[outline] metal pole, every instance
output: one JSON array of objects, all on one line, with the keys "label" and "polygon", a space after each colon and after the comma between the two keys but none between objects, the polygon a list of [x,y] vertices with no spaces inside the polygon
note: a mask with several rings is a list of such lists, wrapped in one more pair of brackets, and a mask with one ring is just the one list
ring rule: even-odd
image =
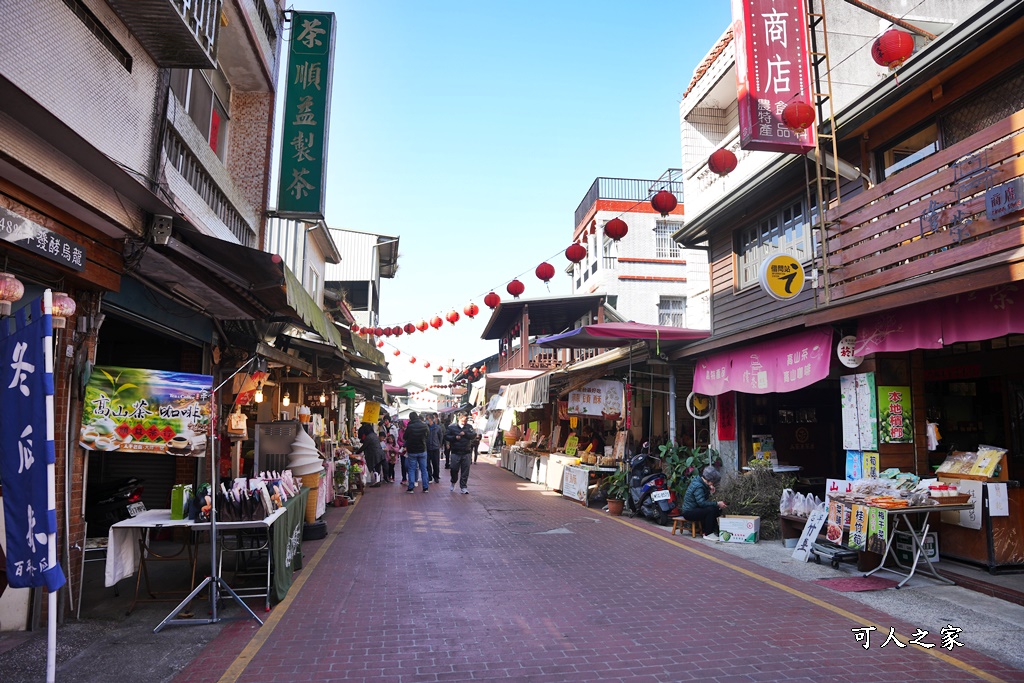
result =
[{"label": "metal pole", "polygon": [[[46,677],[47,683],[53,683],[55,679],[57,608],[57,592],[48,588],[47,615],[47,656]],[[47,477],[47,490],[48,512],[54,512],[56,507],[55,480],[55,462],[48,462],[46,467]],[[54,438],[54,396],[48,393],[45,398],[46,426],[46,442],[52,445]],[[56,529],[52,529],[47,535],[47,567],[52,568],[57,566]],[[45,374],[52,376],[53,366],[52,332],[43,338]],[[43,310],[44,316],[52,315],[52,290],[46,289],[43,295]]]}]

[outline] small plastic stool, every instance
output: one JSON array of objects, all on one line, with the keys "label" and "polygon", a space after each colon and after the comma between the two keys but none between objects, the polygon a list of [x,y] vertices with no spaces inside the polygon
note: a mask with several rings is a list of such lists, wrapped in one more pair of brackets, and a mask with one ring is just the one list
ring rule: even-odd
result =
[{"label": "small plastic stool", "polygon": [[701,522],[698,520],[688,520],[681,516],[673,517],[672,535],[673,535],[678,531],[680,535],[684,535],[688,527],[692,537],[695,538],[701,531]]}]

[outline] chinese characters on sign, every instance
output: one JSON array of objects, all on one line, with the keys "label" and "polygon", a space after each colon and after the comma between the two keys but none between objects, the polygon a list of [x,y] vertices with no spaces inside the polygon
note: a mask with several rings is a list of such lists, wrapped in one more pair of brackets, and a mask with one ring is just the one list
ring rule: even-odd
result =
[{"label": "chinese characters on sign", "polygon": [[205,453],[210,425],[212,377],[176,372],[98,366],[93,369],[85,394],[85,406],[79,438],[79,445],[87,450],[151,453],[167,453],[173,455],[202,457]]},{"label": "chinese characters on sign", "polygon": [[909,387],[894,387],[878,386],[879,424],[880,443],[913,443],[913,422],[911,412],[911,396]]},{"label": "chinese characters on sign", "polygon": [[[906,648],[908,643],[920,646],[924,649],[929,649],[935,647],[935,643],[925,642],[921,640],[928,635],[928,631],[917,628],[906,644],[896,636],[894,627],[890,627],[888,637],[880,647],[884,648],[891,643],[900,648]],[[948,624],[940,630],[940,646],[951,651],[955,648],[964,646],[958,639],[963,629]],[[857,627],[851,629],[855,636],[856,641],[866,650],[870,648],[870,633],[877,630],[875,626]]]},{"label": "chinese characters on sign", "polygon": [[[55,511],[49,507],[49,469],[55,462],[54,443],[52,439],[53,392],[52,358],[48,358],[52,337],[51,316],[39,313],[42,309],[38,299],[16,312],[17,331],[11,333],[6,319],[0,327],[0,410],[0,477],[4,484],[2,501],[6,532],[6,568],[8,585],[15,588],[46,586],[52,592],[64,584],[65,578],[59,565],[49,562],[57,528]],[[34,320],[28,321],[29,311],[36,313]]]},{"label": "chinese characters on sign", "polygon": [[282,130],[281,168],[278,192],[278,210],[281,215],[298,218],[323,218],[324,186],[326,175],[328,125],[334,41],[334,14],[294,12],[292,22],[292,39],[290,44],[285,99],[285,112]]},{"label": "chinese characters on sign", "polygon": [[794,153],[804,153],[815,147],[814,126],[798,134],[783,123],[782,114],[786,106],[798,100],[813,105],[807,54],[807,27],[803,4],[800,0],[733,0],[733,28],[736,53],[738,104],[742,149]]},{"label": "chinese characters on sign", "polygon": [[86,248],[70,240],[5,208],[0,207],[0,240],[16,244],[36,254],[79,272],[84,271],[86,266]]},{"label": "chinese characters on sign", "polygon": [[694,377],[694,392],[710,396],[716,396],[731,390],[757,394],[793,391],[810,385],[826,377],[829,371],[832,328],[817,328],[780,338],[756,343],[737,349],[708,355],[698,359]]},{"label": "chinese characters on sign", "polygon": [[568,398],[568,412],[572,415],[601,417],[607,420],[617,420],[621,418],[623,407],[623,386],[621,382],[609,380],[594,380],[578,390],[570,392]]}]

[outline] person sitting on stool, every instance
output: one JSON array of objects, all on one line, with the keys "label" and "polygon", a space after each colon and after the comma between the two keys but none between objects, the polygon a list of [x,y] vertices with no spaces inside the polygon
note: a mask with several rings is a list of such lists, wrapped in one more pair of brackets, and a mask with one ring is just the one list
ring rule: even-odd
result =
[{"label": "person sitting on stool", "polygon": [[715,467],[708,465],[699,476],[692,479],[685,493],[682,508],[682,516],[689,521],[698,521],[702,524],[703,538],[707,540],[718,541],[718,518],[727,506],[724,501],[713,501],[708,498],[715,490],[715,485],[721,481],[721,474]]}]

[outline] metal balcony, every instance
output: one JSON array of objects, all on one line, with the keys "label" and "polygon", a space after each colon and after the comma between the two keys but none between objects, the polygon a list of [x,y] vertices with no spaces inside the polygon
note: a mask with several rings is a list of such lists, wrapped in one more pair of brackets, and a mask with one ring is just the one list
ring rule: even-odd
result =
[{"label": "metal balcony", "polygon": [[574,216],[574,225],[577,227],[598,200],[620,200],[640,203],[649,200],[657,191],[664,189],[674,193],[678,202],[683,203],[683,185],[680,169],[670,169],[657,180],[629,179],[600,177],[595,180],[576,210]]},{"label": "metal balcony", "polygon": [[217,67],[217,36],[223,0],[107,0],[109,4],[124,22],[141,45],[160,67],[212,69]]}]

